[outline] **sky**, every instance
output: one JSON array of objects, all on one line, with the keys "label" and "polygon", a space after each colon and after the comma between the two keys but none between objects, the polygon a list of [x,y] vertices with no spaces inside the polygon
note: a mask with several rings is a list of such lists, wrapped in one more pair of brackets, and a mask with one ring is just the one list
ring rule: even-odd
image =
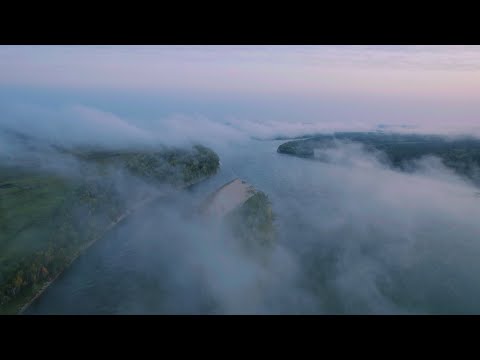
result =
[{"label": "sky", "polygon": [[224,92],[255,94],[286,94],[306,96],[316,96],[326,93],[336,93],[358,95],[394,95],[430,97],[444,96],[477,99],[474,91],[480,89],[480,48],[476,46],[276,46],[3,46],[0,50],[0,84],[5,85],[18,85],[85,89],[92,88],[179,91]]},{"label": "sky", "polygon": [[313,130],[349,129],[356,130],[373,129],[383,124],[401,130],[404,125],[425,132],[480,134],[480,47],[455,45],[443,46],[349,46],[343,45],[305,46],[89,46],[0,46],[0,109],[5,117],[24,112],[26,108],[41,107],[57,114],[65,108],[89,108],[119,117],[129,123],[153,122],[174,116],[206,119],[224,124],[230,122],[256,124],[282,130],[282,135],[289,135],[293,127],[297,133]]}]

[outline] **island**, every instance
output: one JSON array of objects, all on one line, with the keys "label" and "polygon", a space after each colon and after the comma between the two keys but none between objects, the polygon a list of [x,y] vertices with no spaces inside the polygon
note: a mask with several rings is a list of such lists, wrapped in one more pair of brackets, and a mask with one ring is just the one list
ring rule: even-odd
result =
[{"label": "island", "polygon": [[263,192],[258,190],[247,182],[237,178],[227,183],[208,196],[199,208],[199,213],[203,216],[209,217],[215,219],[221,219],[230,229],[235,237],[239,240],[241,245],[245,251],[255,256],[268,254],[268,250],[273,246],[276,236],[274,223],[275,217],[273,213],[271,203],[267,195]]}]

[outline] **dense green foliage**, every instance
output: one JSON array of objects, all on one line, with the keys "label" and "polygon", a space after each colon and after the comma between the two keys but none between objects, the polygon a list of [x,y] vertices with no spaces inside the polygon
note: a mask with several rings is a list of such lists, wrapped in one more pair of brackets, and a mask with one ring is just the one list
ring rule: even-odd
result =
[{"label": "dense green foliage", "polygon": [[219,163],[218,156],[212,151],[202,146],[195,146],[192,150],[174,149],[163,149],[155,151],[65,151],[61,152],[72,154],[81,160],[82,168],[81,175],[68,176],[34,167],[0,165],[0,313],[15,313],[34,296],[36,292],[65,269],[89,243],[97,239],[128,209],[133,205],[126,202],[128,197],[120,193],[115,183],[115,172],[110,170],[124,168],[134,175],[154,184],[164,183],[180,187],[186,186],[213,174],[217,171]]},{"label": "dense green foliage", "polygon": [[254,250],[251,252],[255,253],[257,249],[267,248],[272,246],[275,239],[274,216],[271,205],[267,195],[262,192],[258,191],[244,203],[244,204],[227,215],[226,221],[231,227],[234,234],[240,238],[247,249]]},{"label": "dense green foliage", "polygon": [[480,140],[469,138],[449,139],[439,136],[425,135],[392,134],[376,133],[337,133],[333,135],[322,135],[303,140],[290,141],[279,146],[277,152],[308,158],[314,158],[314,149],[319,149],[336,146],[335,140],[353,141],[363,143],[367,151],[382,151],[386,156],[388,162],[393,166],[404,170],[411,169],[411,161],[429,155],[440,157],[444,164],[461,174],[473,178],[476,174],[477,169],[480,164]]},{"label": "dense green foliage", "polygon": [[[20,174],[14,180],[16,185],[7,189],[10,191],[1,190],[0,203],[0,247],[1,251],[0,264],[0,313],[13,313],[46,282],[52,279],[66,267],[76,256],[82,247],[99,236],[106,227],[124,211],[121,194],[115,193],[114,187],[105,182],[91,181],[79,182],[64,179],[54,175],[45,175],[41,176],[34,174]],[[23,188],[18,189],[18,184],[22,184]]]},{"label": "dense green foliage", "polygon": [[219,158],[214,152],[202,146],[197,145],[191,151],[183,150],[172,150],[148,154],[132,154],[126,162],[126,166],[132,173],[148,179],[171,184],[178,186],[187,186],[197,181],[202,178],[213,175],[217,171],[219,164]]},{"label": "dense green foliage", "polygon": [[191,150],[186,149],[166,148],[159,150],[153,150],[149,149],[141,150],[119,151],[115,152],[109,151],[92,151],[76,153],[80,158],[100,164],[110,166],[119,166],[123,167],[133,174],[149,182],[156,183],[165,183],[181,187],[189,185],[211,175],[215,174],[219,165],[219,159],[217,154],[211,150],[201,145],[195,145]]}]

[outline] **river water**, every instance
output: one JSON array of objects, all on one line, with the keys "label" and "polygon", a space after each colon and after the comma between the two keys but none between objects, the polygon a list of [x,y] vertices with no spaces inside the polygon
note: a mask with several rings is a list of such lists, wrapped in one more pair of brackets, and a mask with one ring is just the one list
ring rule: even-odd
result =
[{"label": "river water", "polygon": [[[476,220],[480,214],[478,199],[474,200],[473,189],[460,181],[432,179],[425,175],[414,177],[378,167],[363,159],[351,164],[341,161],[334,165],[278,154],[276,150],[281,141],[251,141],[227,149],[216,149],[221,158],[221,167],[218,173],[177,198],[142,209],[95,244],[83,255],[36,301],[27,309],[26,314],[93,314],[304,313],[480,313],[480,289],[478,285],[480,246],[480,229]],[[278,244],[267,266],[239,252],[223,229],[215,224],[206,225],[192,218],[189,211],[211,192],[236,177],[245,180],[269,196],[276,218]]]}]

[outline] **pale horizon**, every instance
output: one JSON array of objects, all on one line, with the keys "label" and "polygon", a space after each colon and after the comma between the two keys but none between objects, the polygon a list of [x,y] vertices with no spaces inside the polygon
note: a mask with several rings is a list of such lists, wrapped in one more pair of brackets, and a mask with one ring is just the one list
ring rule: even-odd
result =
[{"label": "pale horizon", "polygon": [[[315,46],[101,46],[58,46],[0,46],[0,108],[3,124],[21,123],[28,132],[28,123],[39,122],[45,124],[60,114],[74,112],[79,108],[92,109],[90,113],[103,113],[116,118],[127,127],[140,127],[147,131],[174,118],[189,118],[190,124],[215,123],[216,128],[238,123],[242,131],[252,136],[276,135],[291,136],[314,131],[355,130],[375,130],[380,126],[396,131],[411,129],[421,132],[480,135],[480,46],[402,46],[398,45],[376,46],[319,45]],[[82,123],[95,123],[91,118]],[[69,137],[67,125],[65,136]]]}]

